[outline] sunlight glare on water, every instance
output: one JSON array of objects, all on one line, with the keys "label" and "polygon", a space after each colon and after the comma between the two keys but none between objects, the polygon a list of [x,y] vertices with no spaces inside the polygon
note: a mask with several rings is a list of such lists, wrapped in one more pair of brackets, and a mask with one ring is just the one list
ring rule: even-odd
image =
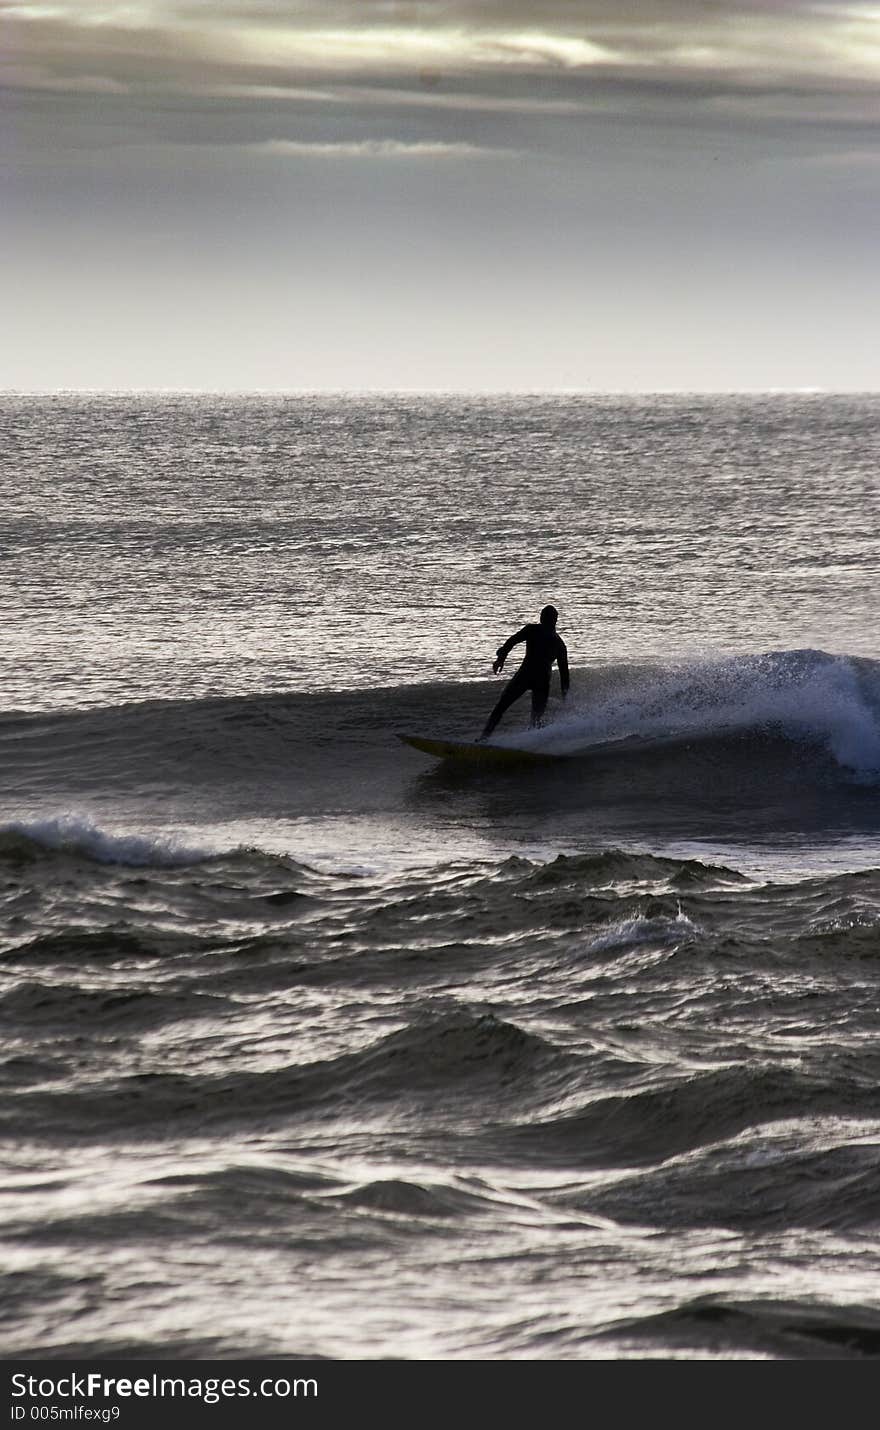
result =
[{"label": "sunlight glare on water", "polygon": [[368,687],[487,676],[496,644],[553,599],[576,666],[612,660],[815,646],[859,655],[874,651],[880,558],[874,524],[864,519],[879,495],[880,445],[877,396],[456,398],[202,397],[2,397],[5,583],[1,609],[9,637],[2,656],[7,709],[120,703],[126,699]]}]

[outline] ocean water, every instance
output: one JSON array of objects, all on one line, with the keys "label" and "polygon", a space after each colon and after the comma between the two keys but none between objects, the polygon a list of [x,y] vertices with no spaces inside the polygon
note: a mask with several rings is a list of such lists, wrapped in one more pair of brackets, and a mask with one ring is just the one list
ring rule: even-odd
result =
[{"label": "ocean water", "polygon": [[[580,397],[61,395],[0,397],[3,564],[0,737],[0,1006],[2,1109],[0,1355],[52,1357],[425,1359],[876,1358],[880,1353],[880,543],[877,536],[880,395]],[[496,645],[553,600],[572,665],[572,694],[531,731],[525,701],[507,714],[495,741],[558,758],[531,764],[457,765],[435,761],[400,743],[403,732],[473,739],[504,683],[490,675]]]}]

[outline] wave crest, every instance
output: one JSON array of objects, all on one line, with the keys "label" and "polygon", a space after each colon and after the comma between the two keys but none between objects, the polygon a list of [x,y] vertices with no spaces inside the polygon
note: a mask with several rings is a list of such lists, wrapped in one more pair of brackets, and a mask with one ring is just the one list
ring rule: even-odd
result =
[{"label": "wave crest", "polygon": [[775,735],[824,745],[838,765],[861,776],[880,775],[880,669],[875,661],[804,649],[708,661],[680,662],[640,673],[624,669],[614,681],[560,719],[527,737],[528,746],[564,755],[586,754],[601,745],[624,741],[652,746],[751,734]]},{"label": "wave crest", "polygon": [[188,846],[174,834],[131,834],[113,833],[101,829],[86,815],[66,814],[29,822],[13,821],[0,827],[0,859],[25,863],[34,862],[48,852],[61,853],[104,864],[117,864],[129,867],[175,867],[204,862],[216,853],[208,848]]}]

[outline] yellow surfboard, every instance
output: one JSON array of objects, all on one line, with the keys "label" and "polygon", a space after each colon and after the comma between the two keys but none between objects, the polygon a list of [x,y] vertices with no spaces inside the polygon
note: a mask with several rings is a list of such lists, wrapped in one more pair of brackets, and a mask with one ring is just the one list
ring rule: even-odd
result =
[{"label": "yellow surfboard", "polygon": [[529,764],[555,762],[562,757],[532,751],[483,743],[443,740],[413,735],[400,734],[399,738],[417,750],[440,759],[461,760],[476,763],[492,764],[503,763]]}]

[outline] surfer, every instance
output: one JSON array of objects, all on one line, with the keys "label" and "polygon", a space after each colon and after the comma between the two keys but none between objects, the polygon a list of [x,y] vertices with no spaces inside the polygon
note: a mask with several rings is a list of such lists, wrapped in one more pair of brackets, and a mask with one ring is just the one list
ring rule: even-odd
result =
[{"label": "surfer", "polygon": [[489,718],[479,739],[484,740],[490,735],[507,709],[527,691],[531,691],[531,726],[539,726],[548,701],[552,668],[555,662],[559,670],[562,698],[566,697],[569,687],[569,671],[566,645],[556,631],[558,612],[554,606],[548,605],[541,610],[539,623],[526,624],[498,648],[492,670],[497,674],[501,672],[507,656],[515,645],[525,641],[526,649],[520,668],[507,684]]}]

